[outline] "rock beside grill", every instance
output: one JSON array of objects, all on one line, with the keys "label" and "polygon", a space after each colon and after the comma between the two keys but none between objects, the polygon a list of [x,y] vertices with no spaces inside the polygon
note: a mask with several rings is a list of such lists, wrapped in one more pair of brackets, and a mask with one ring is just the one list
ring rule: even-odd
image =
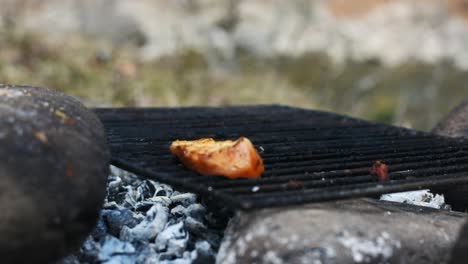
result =
[{"label": "rock beside grill", "polygon": [[[445,117],[433,128],[432,133],[444,136],[451,137],[459,137],[468,138],[468,100],[465,100],[459,105],[455,108]],[[451,204],[454,209],[461,211],[465,211],[468,207],[468,185],[462,185],[460,186],[454,186],[450,188],[446,188],[439,190],[435,190],[443,193],[447,202]]]},{"label": "rock beside grill", "polygon": [[468,137],[468,100],[466,100],[455,108],[444,118],[433,128],[432,133],[445,136],[454,137]]},{"label": "rock beside grill", "polygon": [[3,263],[50,263],[78,247],[96,223],[105,194],[109,155],[107,150],[103,128],[97,117],[74,98],[47,89],[15,86],[0,86],[0,253]]},{"label": "rock beside grill", "polygon": [[367,199],[357,199],[283,208],[265,209],[252,212],[240,212],[231,220],[217,257],[217,263],[229,264],[234,263],[421,263],[447,263],[458,232],[466,219],[466,214],[410,205]]}]

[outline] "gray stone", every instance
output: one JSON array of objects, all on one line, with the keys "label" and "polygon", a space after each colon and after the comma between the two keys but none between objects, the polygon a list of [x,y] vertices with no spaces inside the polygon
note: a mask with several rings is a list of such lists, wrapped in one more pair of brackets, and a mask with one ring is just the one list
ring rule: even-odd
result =
[{"label": "gray stone", "polygon": [[[461,137],[468,138],[468,101],[464,101],[452,111],[433,128],[432,132],[439,135],[451,137]],[[446,200],[456,209],[465,211],[468,207],[468,186],[455,186],[450,189],[442,191],[444,194]],[[460,263],[465,263],[468,256],[468,222],[462,229],[460,233],[457,237],[457,241],[452,252],[451,264]]]},{"label": "gray stone", "polygon": [[433,128],[432,133],[444,136],[453,137],[468,137],[468,101],[464,101],[454,109]]},{"label": "gray stone", "polygon": [[0,86],[0,161],[0,253],[3,263],[50,263],[77,248],[91,230],[95,224],[104,198],[109,165],[109,159],[103,127],[97,117],[74,98],[46,89],[21,86]]},{"label": "gray stone", "polygon": [[263,209],[251,212],[238,212],[229,224],[217,258],[217,263],[360,263],[447,263],[452,248],[458,233],[467,216],[466,214],[365,198],[284,208]]},{"label": "gray stone", "polygon": [[468,258],[468,223],[464,223],[466,224],[464,225],[459,233],[457,240],[453,248],[451,256],[450,264],[464,264]]},{"label": "gray stone", "polygon": [[[459,137],[468,138],[468,101],[464,101],[452,111],[436,125],[431,132],[442,136],[453,137]],[[452,206],[455,210],[465,211],[468,207],[468,186],[464,185],[459,186],[453,186],[449,189],[435,190],[444,194],[446,202]]]}]

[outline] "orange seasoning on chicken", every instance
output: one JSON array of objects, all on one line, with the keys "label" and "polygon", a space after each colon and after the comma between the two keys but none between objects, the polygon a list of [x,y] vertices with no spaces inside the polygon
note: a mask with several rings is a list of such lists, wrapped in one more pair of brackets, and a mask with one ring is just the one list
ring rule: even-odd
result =
[{"label": "orange seasoning on chicken", "polygon": [[264,165],[262,159],[249,139],[241,137],[235,141],[230,140],[222,141],[216,141],[210,137],[192,141],[177,140],[171,143],[170,149],[171,153],[178,157],[181,162],[188,168],[197,172],[203,175],[218,176],[223,176],[231,179],[244,178],[256,179],[261,177],[264,170]]}]

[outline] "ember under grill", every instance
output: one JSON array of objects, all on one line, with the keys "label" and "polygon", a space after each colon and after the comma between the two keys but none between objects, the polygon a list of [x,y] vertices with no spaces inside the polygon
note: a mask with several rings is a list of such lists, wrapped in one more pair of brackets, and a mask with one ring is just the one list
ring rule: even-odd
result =
[{"label": "ember under grill", "polygon": [[[468,143],[461,139],[451,139],[397,127],[377,124],[330,113],[278,106],[260,106],[254,107],[202,108],[180,108],[100,109],[96,110],[107,130],[113,164],[129,171],[197,193],[224,206],[245,209],[288,205],[364,196],[434,187],[440,190],[449,186],[468,183]],[[229,180],[224,178],[201,176],[184,168],[168,151],[172,141],[178,139],[190,140],[208,137],[219,139],[234,139],[245,135],[254,143],[264,160],[266,171],[260,180]],[[370,175],[370,169],[377,159],[389,166],[390,181],[382,183],[374,176]]]}]

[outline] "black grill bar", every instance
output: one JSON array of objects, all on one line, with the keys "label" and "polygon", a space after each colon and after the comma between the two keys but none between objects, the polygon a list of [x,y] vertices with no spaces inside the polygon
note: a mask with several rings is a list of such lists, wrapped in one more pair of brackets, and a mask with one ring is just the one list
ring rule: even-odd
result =
[{"label": "black grill bar", "polygon": [[[304,177],[300,180],[304,183],[302,188],[309,189],[329,186],[332,187],[338,184],[340,188],[346,185],[352,185],[359,182],[368,183],[375,177],[368,174],[368,173],[356,176],[352,176],[344,172],[340,177],[331,177],[326,179],[320,175],[313,175],[310,177]],[[281,181],[279,182],[267,182],[269,183],[262,182],[262,187],[257,190],[254,195],[264,193],[292,189],[287,185],[288,181]],[[422,169],[419,175],[423,175],[427,177],[432,175],[436,176],[454,172],[455,173],[462,169],[467,170],[468,166],[463,166],[461,167],[450,167],[442,169],[438,168]],[[223,191],[231,193],[251,193],[252,189],[248,186],[241,186],[237,185],[237,187],[223,187]],[[395,183],[398,180],[405,180],[409,171],[404,172],[390,173],[390,176]],[[214,189],[218,189],[219,185],[214,185]],[[283,183],[282,185],[278,185],[278,183]]]},{"label": "black grill bar", "polygon": [[[378,124],[330,113],[278,106],[207,108],[203,107],[185,108],[147,108],[95,109],[107,129],[113,164],[142,176],[165,182],[179,188],[198,193],[209,199],[232,208],[247,209],[296,204],[348,198],[435,187],[439,190],[461,184],[468,184],[468,144],[462,139],[451,139],[403,128]],[[235,139],[244,135],[254,143],[264,159],[266,171],[260,180],[230,180],[220,177],[201,176],[185,168],[170,154],[168,149],[172,141],[178,139],[188,140],[209,137],[217,139]],[[388,165],[390,181],[382,182],[370,174],[370,168],[378,159]]]},{"label": "black grill bar", "polygon": [[[334,181],[338,179],[347,179],[351,184],[357,177],[366,176],[370,176],[368,168],[357,168],[359,169],[345,170],[340,170],[329,173],[327,178],[323,177],[323,173],[301,174],[289,174],[291,175],[272,177],[259,179],[258,183],[263,185],[272,184],[286,184],[292,180],[297,180],[302,181],[305,186],[309,180],[313,182],[318,181],[326,182],[329,181]],[[457,172],[468,169],[468,167],[464,165],[460,166],[459,165],[453,166],[440,167],[440,163],[436,166],[420,169],[416,172],[412,172],[408,168],[413,164],[409,164],[409,166],[404,167],[400,165],[399,170],[395,170],[389,174],[394,180],[403,177],[407,177],[409,172],[414,177],[422,177],[426,174],[428,175],[433,172],[441,174],[445,174],[453,172]],[[209,185],[216,189],[222,189],[228,191],[238,188],[250,187],[251,186],[248,180],[239,180],[235,185],[224,182],[214,182]]]},{"label": "black grill bar", "polygon": [[241,208],[253,209],[256,208],[270,207],[274,204],[289,205],[333,200],[337,197],[344,199],[358,197],[365,195],[378,195],[382,194],[382,189],[385,188],[385,192],[389,193],[432,188],[438,188],[441,186],[450,187],[468,183],[466,179],[466,173],[462,173],[458,174],[452,174],[449,180],[445,175],[436,177],[428,177],[426,183],[422,185],[417,180],[407,180],[385,185],[357,184],[351,189],[338,189],[328,190],[322,193],[315,189],[310,192],[302,191],[294,194],[272,195],[257,196],[247,195],[237,196],[237,205]]}]

